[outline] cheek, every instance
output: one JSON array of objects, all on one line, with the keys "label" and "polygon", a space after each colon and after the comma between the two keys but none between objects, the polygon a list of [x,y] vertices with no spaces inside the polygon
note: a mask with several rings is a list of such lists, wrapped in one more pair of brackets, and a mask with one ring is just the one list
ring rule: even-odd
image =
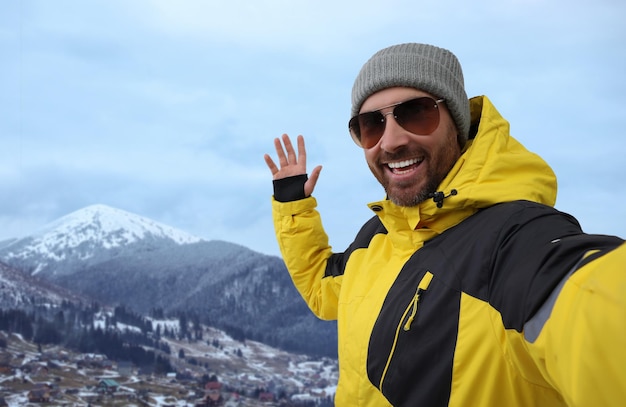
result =
[{"label": "cheek", "polygon": [[367,163],[370,168],[372,168],[376,166],[377,159],[377,155],[372,151],[375,149],[367,149],[369,150],[364,150],[364,156]]},{"label": "cheek", "polygon": [[440,157],[448,157],[452,156],[456,157],[460,156],[460,148],[458,142],[457,132],[455,127],[452,123],[448,121],[444,127],[442,132],[437,138],[433,138],[433,141],[437,139],[436,145],[433,145],[432,148],[438,151]]},{"label": "cheek", "polygon": [[378,158],[377,154],[372,154],[370,150],[366,150],[365,155],[365,159],[369,169],[374,176],[379,182],[383,183],[383,171],[378,164]]},{"label": "cheek", "polygon": [[453,135],[444,142],[440,144],[437,148],[437,152],[435,158],[436,164],[440,171],[446,172],[453,166],[456,161],[460,156],[460,148],[457,141],[456,135]]}]

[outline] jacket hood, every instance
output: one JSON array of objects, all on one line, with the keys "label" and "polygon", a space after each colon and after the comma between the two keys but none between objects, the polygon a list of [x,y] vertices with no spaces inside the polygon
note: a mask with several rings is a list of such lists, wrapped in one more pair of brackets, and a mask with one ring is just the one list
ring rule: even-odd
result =
[{"label": "jacket hood", "polygon": [[387,228],[394,228],[399,218],[404,218],[410,228],[427,228],[439,233],[457,224],[480,209],[499,203],[521,200],[527,200],[551,206],[555,204],[557,187],[555,174],[547,163],[536,154],[529,151],[509,134],[509,124],[500,114],[486,96],[480,96],[470,99],[472,129],[477,128],[476,135],[467,142],[461,156],[440,185],[438,191],[442,191],[444,198],[440,208],[431,198],[415,207],[399,207],[388,200],[368,204],[377,213]]}]

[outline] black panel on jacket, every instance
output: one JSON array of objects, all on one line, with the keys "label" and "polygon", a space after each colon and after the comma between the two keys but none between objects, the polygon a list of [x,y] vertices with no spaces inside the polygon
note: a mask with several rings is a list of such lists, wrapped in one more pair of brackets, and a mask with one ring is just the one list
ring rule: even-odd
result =
[{"label": "black panel on jacket", "polygon": [[325,277],[335,277],[343,274],[345,269],[346,264],[350,256],[355,250],[368,247],[373,237],[377,234],[381,233],[386,234],[387,232],[377,216],[373,216],[362,226],[355,239],[345,252],[332,254],[327,263],[325,273]]},{"label": "black panel on jacket", "polygon": [[367,363],[368,376],[373,385],[379,387],[402,315],[413,298],[418,284],[428,270],[434,277],[429,287],[422,295],[416,317],[409,331],[399,330],[398,340],[381,389],[386,398],[395,406],[448,406],[460,309],[461,292],[491,304],[502,316],[503,327],[521,332],[524,324],[544,302],[559,282],[580,259],[587,250],[596,248],[606,250],[622,243],[621,239],[604,236],[584,235],[575,219],[550,207],[527,201],[517,201],[497,205],[480,211],[453,228],[432,239],[413,255],[403,267],[388,294],[373,329],[370,339]]}]

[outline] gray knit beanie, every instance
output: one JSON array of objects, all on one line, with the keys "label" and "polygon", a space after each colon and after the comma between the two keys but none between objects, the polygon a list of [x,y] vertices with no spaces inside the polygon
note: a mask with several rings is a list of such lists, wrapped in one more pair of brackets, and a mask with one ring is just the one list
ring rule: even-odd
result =
[{"label": "gray knit beanie", "polygon": [[376,53],[364,64],[355,81],[352,91],[352,103],[351,116],[357,115],[364,101],[371,95],[376,92],[387,88],[399,86],[415,88],[429,93],[436,97],[444,99],[459,132],[458,137],[459,143],[462,147],[467,140],[470,124],[469,100],[464,89],[464,81],[461,66],[455,55],[445,49],[426,44],[412,43],[406,43],[392,46],[381,50]]}]

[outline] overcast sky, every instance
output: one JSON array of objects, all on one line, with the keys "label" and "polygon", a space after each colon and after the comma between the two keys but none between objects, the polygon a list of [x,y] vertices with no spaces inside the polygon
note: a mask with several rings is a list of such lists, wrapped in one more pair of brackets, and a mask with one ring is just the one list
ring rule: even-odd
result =
[{"label": "overcast sky", "polygon": [[344,251],[363,222],[372,216],[365,203],[383,198],[384,193],[367,168],[362,151],[353,144],[347,131],[352,83],[362,64],[378,49],[401,42],[425,42],[448,48],[458,56],[464,68],[467,93],[471,96],[486,94],[510,123],[513,136],[546,159],[559,177],[558,208],[576,216],[586,232],[626,235],[626,23],[626,4],[620,0],[577,1],[505,0],[472,1],[262,0],[200,1],[80,0],[2,1],[0,17],[0,240],[28,235],[57,218],[94,203],[104,204],[132,212],[206,238],[230,241],[267,254],[278,254],[271,219],[271,176],[263,160],[263,153],[274,153],[272,140],[284,132],[306,136],[309,168],[321,163],[324,167],[315,194],[334,250]]}]

